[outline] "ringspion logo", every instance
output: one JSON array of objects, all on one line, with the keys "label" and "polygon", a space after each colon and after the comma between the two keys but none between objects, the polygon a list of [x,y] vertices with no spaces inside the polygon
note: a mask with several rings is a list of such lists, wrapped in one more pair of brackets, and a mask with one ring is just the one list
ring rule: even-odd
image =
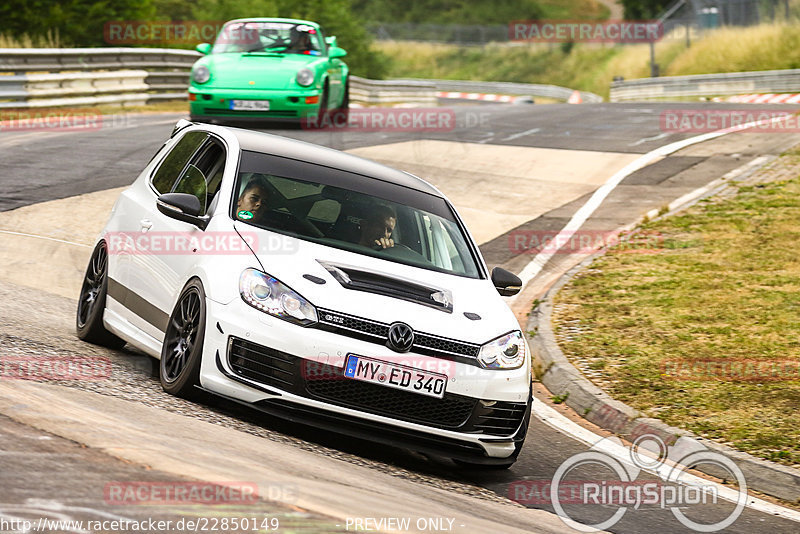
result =
[{"label": "ringspion logo", "polygon": [[[571,456],[559,466],[551,480],[517,481],[509,485],[509,498],[528,505],[551,504],[559,518],[568,526],[580,532],[593,532],[611,529],[627,514],[643,509],[669,509],[677,521],[685,527],[698,532],[717,532],[730,526],[739,518],[747,501],[747,484],[741,469],[728,457],[710,449],[692,439],[681,437],[670,446],[656,434],[642,434],[627,448],[617,437],[603,438],[586,451]],[[693,478],[688,470],[703,464],[725,474],[721,477],[735,482],[738,487],[735,501],[723,504],[719,486],[700,478]],[[720,513],[712,518],[701,512],[709,504],[717,505]],[[602,473],[601,477],[585,477],[595,473]]]}]

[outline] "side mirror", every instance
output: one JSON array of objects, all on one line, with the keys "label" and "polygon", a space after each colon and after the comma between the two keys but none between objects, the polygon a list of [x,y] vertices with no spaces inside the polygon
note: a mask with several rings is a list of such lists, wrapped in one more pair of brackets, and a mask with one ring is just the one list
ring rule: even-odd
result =
[{"label": "side mirror", "polygon": [[330,47],[337,47],[337,40],[336,36],[330,36],[325,38],[325,43]]},{"label": "side mirror", "polygon": [[200,216],[202,209],[200,201],[196,196],[188,193],[167,193],[158,197],[156,204],[159,211],[166,216],[180,221],[195,225],[204,231],[211,217],[205,216]]},{"label": "side mirror", "polygon": [[522,288],[522,282],[520,278],[514,274],[506,270],[496,266],[492,271],[491,275],[491,279],[500,296],[513,296],[520,292]]},{"label": "side mirror", "polygon": [[330,47],[329,50],[328,54],[331,59],[343,57],[347,55],[347,53],[344,49],[337,47]]},{"label": "side mirror", "polygon": [[207,55],[211,50],[211,44],[207,43],[201,43],[197,45],[196,44],[195,50],[204,55]]}]

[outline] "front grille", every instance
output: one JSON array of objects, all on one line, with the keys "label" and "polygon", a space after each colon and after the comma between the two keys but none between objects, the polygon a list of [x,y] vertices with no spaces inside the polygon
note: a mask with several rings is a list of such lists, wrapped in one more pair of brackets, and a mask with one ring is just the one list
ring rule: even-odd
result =
[{"label": "front grille", "polygon": [[415,334],[415,340],[414,345],[436,351],[469,356],[477,358],[480,349],[479,345],[461,342],[454,340],[421,333]]},{"label": "front grille", "polygon": [[482,401],[479,406],[472,421],[470,421],[472,429],[487,434],[505,436],[514,433],[519,427],[522,422],[527,407],[527,403],[517,403],[497,401],[488,403]]},{"label": "front grille", "polygon": [[[318,315],[320,323],[344,335],[382,344],[386,342],[389,328],[388,324],[378,322],[342,313],[324,309],[318,309]],[[414,340],[411,351],[434,356],[464,356],[474,360],[478,355],[480,349],[479,345],[460,341],[415,331]],[[477,365],[477,360],[469,362]]]},{"label": "front grille", "polygon": [[346,329],[355,333],[360,333],[377,339],[379,338],[381,343],[385,342],[388,335],[389,325],[345,314],[323,309],[319,309],[318,317],[320,322]]},{"label": "front grille", "polygon": [[232,370],[238,375],[266,385],[276,387],[283,390],[291,390],[297,384],[297,373],[299,358],[283,352],[238,338],[231,337],[229,342],[228,361]]},{"label": "front grille", "polygon": [[511,435],[519,428],[527,408],[525,403],[480,400],[446,392],[442,399],[343,377],[343,369],[305,359],[239,338],[230,337],[227,358],[231,369],[237,376],[301,396],[360,411],[433,427],[464,432],[502,436]]},{"label": "front grille", "polygon": [[344,377],[342,369],[322,364],[307,363],[307,371],[303,373],[305,378],[305,387],[310,396],[341,406],[353,408],[375,414],[436,427],[455,429],[465,424],[472,414],[477,400],[446,393],[443,399],[425,396],[384,386],[351,379]]}]

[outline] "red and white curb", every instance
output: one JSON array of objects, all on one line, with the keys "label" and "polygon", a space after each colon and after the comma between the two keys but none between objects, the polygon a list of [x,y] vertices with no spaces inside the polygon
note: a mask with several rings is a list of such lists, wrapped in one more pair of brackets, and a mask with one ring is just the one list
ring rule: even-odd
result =
[{"label": "red and white curb", "polygon": [[727,99],[728,102],[739,103],[774,104],[795,104],[800,103],[800,94],[746,94],[744,95],[736,95]]},{"label": "red and white curb", "polygon": [[495,102],[504,102],[509,103],[514,101],[516,97],[515,96],[495,94],[474,93],[456,92],[437,92],[436,94],[437,98],[450,99],[473,100],[477,100]]},{"label": "red and white curb", "polygon": [[[513,102],[518,98],[525,98],[516,96],[496,94],[476,93],[454,92],[446,92],[442,91],[436,93],[437,98],[444,99],[474,100],[509,103]],[[575,90],[566,102],[570,104],[579,104],[583,102],[580,92]]]}]

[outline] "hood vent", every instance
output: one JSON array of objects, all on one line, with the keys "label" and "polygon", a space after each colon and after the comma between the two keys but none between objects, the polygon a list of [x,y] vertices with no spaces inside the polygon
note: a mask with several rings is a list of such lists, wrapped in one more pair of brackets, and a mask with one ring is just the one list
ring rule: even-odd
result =
[{"label": "hood vent", "polygon": [[317,260],[342,286],[348,289],[378,294],[412,302],[434,308],[447,313],[452,313],[453,309],[452,293],[448,290],[419,284],[418,282],[344,265],[330,263]]}]

